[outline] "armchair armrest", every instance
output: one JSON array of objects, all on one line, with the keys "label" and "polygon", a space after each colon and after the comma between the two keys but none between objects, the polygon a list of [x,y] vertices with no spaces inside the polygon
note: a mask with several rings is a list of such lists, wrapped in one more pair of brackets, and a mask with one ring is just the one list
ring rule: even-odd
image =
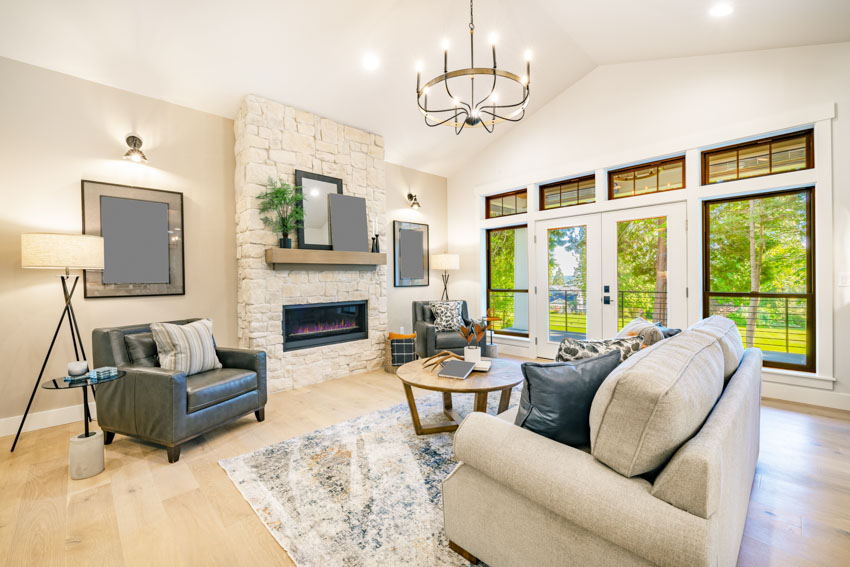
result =
[{"label": "armchair armrest", "polygon": [[576,525],[637,554],[658,565],[709,564],[709,560],[705,555],[705,540],[711,537],[709,522],[675,507],[651,495],[651,485],[643,479],[629,479],[610,469],[585,452],[556,442],[493,416],[478,412],[467,417],[455,434],[454,446],[456,458],[465,466],[469,466]]},{"label": "armchair armrest", "polygon": [[153,367],[125,365],[118,368],[128,374],[116,381],[101,383],[97,388],[97,413],[100,426],[110,431],[139,436],[154,441],[169,443],[181,438],[187,406],[186,391],[186,374],[182,371]]},{"label": "armchair armrest", "polygon": [[259,402],[261,408],[267,403],[267,360],[266,351],[243,349],[216,347],[216,352],[219,360],[225,368],[238,368],[242,369],[253,370],[257,375]]},{"label": "armchair armrest", "polygon": [[258,373],[265,375],[266,369],[266,351],[258,350],[238,349],[234,348],[216,347],[216,353],[219,360],[225,368],[236,368],[252,370]]},{"label": "armchair armrest", "polygon": [[420,320],[414,322],[414,331],[416,334],[415,345],[417,354],[422,357],[426,357],[435,354],[436,346],[436,330],[434,324]]}]

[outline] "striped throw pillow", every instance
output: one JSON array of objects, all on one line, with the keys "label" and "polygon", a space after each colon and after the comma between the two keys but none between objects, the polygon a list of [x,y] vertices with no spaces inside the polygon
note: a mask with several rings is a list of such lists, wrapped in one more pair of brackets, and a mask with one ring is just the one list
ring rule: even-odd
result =
[{"label": "striped throw pillow", "polygon": [[190,375],[214,369],[223,368],[216,355],[212,324],[211,319],[202,319],[185,325],[179,325],[168,323],[151,323],[151,331],[157,347],[160,366],[167,369],[178,370]]}]

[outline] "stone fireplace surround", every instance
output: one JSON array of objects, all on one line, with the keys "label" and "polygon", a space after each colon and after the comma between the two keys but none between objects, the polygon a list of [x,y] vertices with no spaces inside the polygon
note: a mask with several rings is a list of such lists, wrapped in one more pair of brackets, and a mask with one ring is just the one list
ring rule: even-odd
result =
[{"label": "stone fireplace surround", "polygon": [[[266,264],[265,249],[277,246],[278,236],[266,229],[260,219],[257,197],[263,191],[269,177],[280,177],[293,185],[295,169],[342,178],[344,193],[366,198],[368,223],[377,218],[381,251],[387,251],[385,210],[386,206],[384,146],[383,137],[254,95],[247,95],[242,103],[234,123],[236,167],[235,179],[237,262],[237,307],[239,346],[267,351],[268,386],[271,391],[285,390],[382,367],[387,327],[387,267],[320,266],[312,268]],[[348,301],[368,300],[368,339],[283,352],[282,305]]]}]

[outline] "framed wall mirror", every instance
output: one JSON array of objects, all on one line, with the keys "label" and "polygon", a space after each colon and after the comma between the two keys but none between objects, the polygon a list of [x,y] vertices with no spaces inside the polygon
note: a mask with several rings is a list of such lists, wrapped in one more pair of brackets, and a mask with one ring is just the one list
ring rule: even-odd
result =
[{"label": "framed wall mirror", "polygon": [[394,287],[406,287],[429,286],[429,234],[428,225],[424,224],[401,221],[393,221],[394,233]]},{"label": "framed wall mirror", "polygon": [[336,178],[299,170],[295,170],[295,183],[298,193],[303,195],[304,219],[297,227],[297,243],[299,249],[317,249],[332,250],[332,242],[329,206],[329,194],[343,194],[342,180]]}]

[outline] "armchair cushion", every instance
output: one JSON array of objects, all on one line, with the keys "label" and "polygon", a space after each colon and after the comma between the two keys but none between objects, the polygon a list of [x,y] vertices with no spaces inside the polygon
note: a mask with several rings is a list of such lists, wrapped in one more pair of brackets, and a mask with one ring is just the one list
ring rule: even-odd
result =
[{"label": "armchair cushion", "polygon": [[128,334],[124,337],[130,363],[134,365],[148,367],[155,367],[159,366],[156,344],[150,332]]},{"label": "armchair cushion", "polygon": [[437,350],[463,348],[467,346],[467,342],[457,331],[437,331],[436,334],[435,345]]},{"label": "armchair cushion", "polygon": [[201,319],[185,325],[178,325],[167,323],[152,323],[150,327],[157,349],[161,367],[180,370],[190,375],[214,369],[220,369],[222,365],[217,357],[213,335],[212,321],[208,319]]},{"label": "armchair cushion", "polygon": [[187,401],[187,414],[215,405],[256,389],[258,385],[256,371],[233,368],[221,368],[200,373],[187,377],[186,381]]}]

